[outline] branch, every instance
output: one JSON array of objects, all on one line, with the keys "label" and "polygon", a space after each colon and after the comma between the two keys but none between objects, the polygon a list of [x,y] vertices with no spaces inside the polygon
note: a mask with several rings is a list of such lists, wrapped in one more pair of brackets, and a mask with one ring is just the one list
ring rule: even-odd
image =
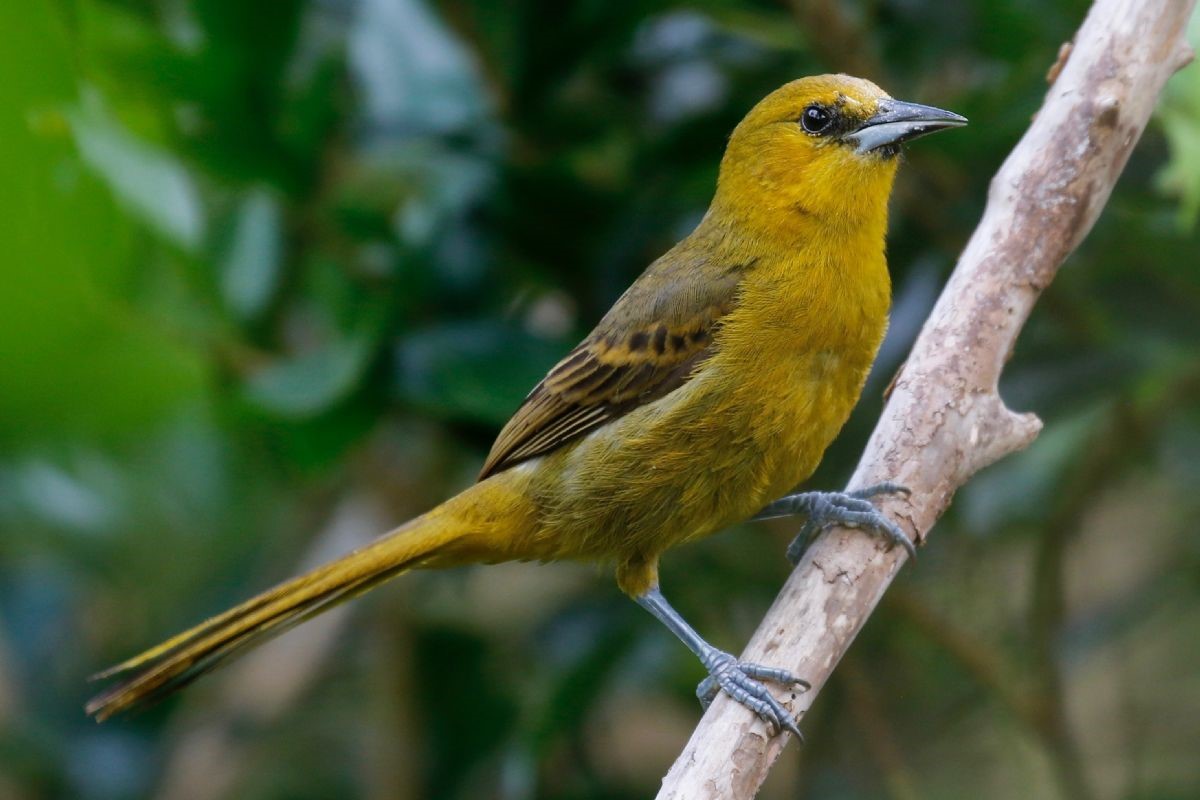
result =
[{"label": "branch", "polygon": [[[912,488],[912,497],[887,499],[881,506],[921,541],[961,487],[976,471],[1029,444],[1042,427],[1036,417],[1007,410],[996,390],[1000,373],[1038,297],[1097,219],[1169,76],[1191,60],[1183,34],[1195,0],[1095,0],[1035,120],[992,181],[985,213],[915,344],[851,481],[852,489],[891,479]],[[748,645],[743,658],[788,668],[813,683],[811,691],[791,698],[794,713],[805,713],[907,557],[900,547],[885,551],[876,538],[839,528],[815,542],[790,577]],[[788,738],[773,735],[749,710],[721,696],[711,706],[664,780],[659,799],[748,798],[755,794]]]}]

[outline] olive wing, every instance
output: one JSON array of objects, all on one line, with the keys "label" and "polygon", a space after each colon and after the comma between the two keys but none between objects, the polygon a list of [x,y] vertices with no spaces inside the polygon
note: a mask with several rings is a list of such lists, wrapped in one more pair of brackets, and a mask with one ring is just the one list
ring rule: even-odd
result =
[{"label": "olive wing", "polygon": [[656,263],[623,295],[591,334],[550,370],[546,377],[533,389],[499,435],[480,474],[480,480],[530,458],[550,452],[639,407],[659,399],[685,383],[711,351],[713,338],[722,317],[735,306],[738,270],[724,270],[714,279],[702,270],[688,269],[684,275],[680,264]]}]

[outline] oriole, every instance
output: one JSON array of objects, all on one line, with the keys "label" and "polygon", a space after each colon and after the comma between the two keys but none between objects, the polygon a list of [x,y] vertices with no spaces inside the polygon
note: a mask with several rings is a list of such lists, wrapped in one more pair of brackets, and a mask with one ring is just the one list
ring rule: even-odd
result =
[{"label": "oriole", "polygon": [[827,75],[791,81],[759,102],[736,127],[727,145],[711,207],[693,232],[647,268],[584,340],[541,380],[502,430],[474,486],[349,555],[292,579],[101,674],[125,678],[86,707],[100,720],[179,687],[241,650],[408,570],[507,560],[587,559],[611,563],[620,588],[667,625],[699,657],[710,674],[697,691],[706,702],[722,689],[778,729],[796,730],[795,720],[762,681],[805,685],[785,670],[744,663],[710,645],[675,612],[659,591],[657,565],[663,551],[749,517],[806,512],[812,528],[838,523],[870,528],[911,549],[907,536],[866,501],[870,494],[899,488],[888,485],[860,494],[787,494],[811,474],[856,402],[885,331],[891,287],[884,252],[888,205],[901,143],[926,133],[967,123],[959,114],[893,99],[871,82],[847,76]]}]

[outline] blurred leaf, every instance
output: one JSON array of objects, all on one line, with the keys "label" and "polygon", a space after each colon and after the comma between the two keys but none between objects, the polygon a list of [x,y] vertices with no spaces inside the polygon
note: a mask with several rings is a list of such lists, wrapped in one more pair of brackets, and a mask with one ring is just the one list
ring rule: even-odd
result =
[{"label": "blurred leaf", "polygon": [[[1184,228],[1193,226],[1200,215],[1200,70],[1193,64],[1172,76],[1165,88],[1157,113],[1170,148],[1170,161],[1157,173],[1156,180],[1159,188],[1180,200],[1178,224]],[[1189,24],[1188,39],[1194,51],[1200,50],[1200,14],[1194,14]]]},{"label": "blurred leaf", "polygon": [[358,5],[359,10],[350,34],[350,62],[361,83],[364,96],[364,110],[373,127],[391,133],[445,132],[465,129],[484,116],[488,105],[474,58],[429,10],[422,0],[365,0]]},{"label": "blurred leaf", "polygon": [[262,187],[248,191],[242,199],[234,215],[228,243],[221,259],[221,289],[226,301],[236,314],[244,319],[252,318],[258,315],[270,300],[279,281],[283,252],[282,211],[277,200]]},{"label": "blurred leaf", "polygon": [[249,401],[266,411],[282,417],[302,419],[315,416],[349,395],[363,373],[372,352],[372,338],[364,333],[330,342],[313,351],[273,364],[254,373],[245,385],[244,394]]},{"label": "blurred leaf", "polygon": [[84,93],[82,102],[67,114],[82,157],[104,180],[116,196],[137,216],[151,228],[188,251],[197,250],[204,233],[205,221],[202,203],[193,180],[181,163],[167,153],[135,138],[106,111],[98,94],[92,91]]}]

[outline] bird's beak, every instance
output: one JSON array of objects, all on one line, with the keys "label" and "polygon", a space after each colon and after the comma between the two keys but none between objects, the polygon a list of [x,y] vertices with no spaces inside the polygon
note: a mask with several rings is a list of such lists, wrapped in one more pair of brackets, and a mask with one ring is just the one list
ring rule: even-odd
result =
[{"label": "bird's beak", "polygon": [[929,106],[890,99],[880,101],[875,113],[854,130],[843,136],[844,140],[854,144],[857,152],[863,154],[883,149],[894,153],[902,143],[939,130],[967,125],[966,117],[948,111]]}]

